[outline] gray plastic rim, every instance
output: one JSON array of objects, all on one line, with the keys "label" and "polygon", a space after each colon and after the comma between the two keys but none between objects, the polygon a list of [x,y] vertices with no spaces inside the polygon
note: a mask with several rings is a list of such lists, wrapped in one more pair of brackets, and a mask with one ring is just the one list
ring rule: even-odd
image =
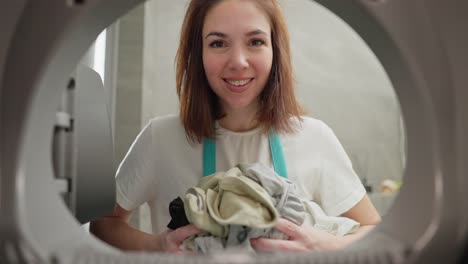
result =
[{"label": "gray plastic rim", "polygon": [[[358,33],[374,52],[388,73],[400,100],[408,139],[408,160],[403,187],[388,215],[373,233],[352,247],[359,255],[348,253],[328,253],[300,256],[271,258],[241,259],[242,262],[295,262],[350,263],[380,259],[386,263],[408,260],[446,261],[453,259],[463,236],[459,236],[461,221],[467,218],[458,213],[462,208],[460,190],[462,169],[455,163],[460,160],[453,137],[464,143],[454,129],[458,108],[454,107],[458,91],[451,70],[452,58],[446,48],[451,45],[442,38],[441,31],[449,26],[434,11],[450,12],[439,8],[447,7],[452,11],[462,5],[454,0],[442,1],[357,1],[321,0],[320,3],[338,15]],[[86,234],[75,219],[70,215],[53,188],[52,170],[49,152],[56,105],[69,74],[87,48],[101,31],[125,12],[143,0],[112,0],[56,1],[40,1],[16,2],[25,5],[10,42],[3,75],[1,113],[2,134],[1,139],[1,178],[2,226],[10,228],[9,232],[2,230],[2,234],[10,234],[10,239],[26,245],[38,259],[48,260],[52,256],[63,262],[75,260],[64,256],[64,252],[87,255],[78,249],[85,248],[89,254],[108,254],[117,263],[124,260],[137,262],[147,257],[140,255],[125,255],[99,242]],[[223,262],[223,259],[206,257],[190,258],[153,255],[155,261],[182,263],[201,261],[211,263]]]}]

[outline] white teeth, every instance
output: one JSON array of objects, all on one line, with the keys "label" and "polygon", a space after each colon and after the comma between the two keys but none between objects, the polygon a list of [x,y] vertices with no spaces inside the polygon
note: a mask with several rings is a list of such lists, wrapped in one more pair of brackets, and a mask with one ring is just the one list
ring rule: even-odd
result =
[{"label": "white teeth", "polygon": [[237,86],[241,86],[246,84],[250,82],[251,80],[252,79],[249,79],[245,80],[225,80],[232,85]]}]

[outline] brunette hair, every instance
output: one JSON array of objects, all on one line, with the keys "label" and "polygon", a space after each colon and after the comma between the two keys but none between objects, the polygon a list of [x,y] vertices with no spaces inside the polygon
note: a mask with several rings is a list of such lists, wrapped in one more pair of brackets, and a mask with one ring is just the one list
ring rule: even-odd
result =
[{"label": "brunette hair", "polygon": [[[189,140],[193,142],[197,141],[201,143],[204,137],[215,138],[216,134],[214,121],[224,116],[219,108],[217,96],[210,87],[205,74],[202,58],[202,32],[205,18],[209,10],[224,0],[191,0],[184,19],[181,32],[179,46],[176,57],[176,85],[180,103],[180,117]],[[303,109],[296,100],[288,32],[285,20],[280,7],[276,0],[251,0],[266,13],[270,21],[273,56],[272,68],[267,82],[260,96],[261,106],[257,114],[257,120],[266,132],[273,129],[279,133],[295,133],[298,123],[292,117],[302,120]]]}]

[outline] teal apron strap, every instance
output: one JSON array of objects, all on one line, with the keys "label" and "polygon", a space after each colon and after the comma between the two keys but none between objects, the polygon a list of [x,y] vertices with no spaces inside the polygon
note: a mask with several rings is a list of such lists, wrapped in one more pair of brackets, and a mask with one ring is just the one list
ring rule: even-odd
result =
[{"label": "teal apron strap", "polygon": [[281,176],[285,178],[288,178],[288,174],[283,150],[281,140],[279,136],[276,132],[272,130],[269,135],[269,140],[270,150],[274,167],[276,173]]},{"label": "teal apron strap", "polygon": [[205,138],[203,144],[203,176],[207,176],[212,174],[216,172],[216,143],[213,139]]},{"label": "teal apron strap", "polygon": [[[285,178],[288,178],[287,168],[286,166],[283,149],[279,135],[275,131],[271,131],[269,135],[269,140],[270,150],[275,171],[279,175]],[[203,176],[207,176],[212,174],[216,172],[216,142],[211,139],[205,138],[203,144]]]}]

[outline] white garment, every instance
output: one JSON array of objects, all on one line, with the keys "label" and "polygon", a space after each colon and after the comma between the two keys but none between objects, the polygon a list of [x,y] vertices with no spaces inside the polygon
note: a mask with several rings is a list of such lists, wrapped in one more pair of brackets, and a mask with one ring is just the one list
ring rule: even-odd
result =
[{"label": "white garment", "polygon": [[[166,116],[151,120],[138,136],[117,171],[117,203],[126,210],[133,210],[147,201],[151,212],[153,233],[159,233],[165,230],[170,218],[168,207],[170,202],[177,196],[183,197],[187,189],[197,184],[199,178],[203,176],[202,165],[202,144],[190,144],[187,140],[184,129],[178,116]],[[299,187],[298,193],[306,199],[316,201],[328,216],[338,216],[350,209],[364,197],[365,190],[352,168],[351,162],[332,130],[321,121],[305,116],[304,121],[296,134],[280,134],[284,152],[289,179]],[[233,132],[217,126],[218,136],[216,142],[216,171],[225,171],[241,163],[252,163],[261,162],[273,169],[267,136],[263,134],[260,128],[245,132]]]}]

